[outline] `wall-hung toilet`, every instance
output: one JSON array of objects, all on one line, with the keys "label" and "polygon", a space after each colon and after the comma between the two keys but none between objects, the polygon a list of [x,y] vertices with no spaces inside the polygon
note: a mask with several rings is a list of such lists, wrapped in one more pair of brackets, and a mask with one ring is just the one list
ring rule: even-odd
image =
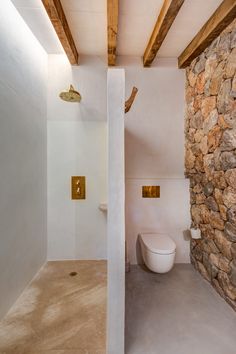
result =
[{"label": "wall-hung toilet", "polygon": [[171,270],[174,264],[175,255],[176,251],[176,245],[174,241],[166,234],[149,233],[139,234],[140,237],[141,249],[144,262],[148,268],[154,272],[159,273],[165,273]]}]

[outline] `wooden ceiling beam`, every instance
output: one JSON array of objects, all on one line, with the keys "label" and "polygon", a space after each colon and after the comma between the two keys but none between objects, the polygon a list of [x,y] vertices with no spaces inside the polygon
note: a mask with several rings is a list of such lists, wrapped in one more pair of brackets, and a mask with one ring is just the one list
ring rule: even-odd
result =
[{"label": "wooden ceiling beam", "polygon": [[79,57],[74,40],[73,39],[65,14],[62,6],[60,0],[41,0],[46,10],[50,20],[53,26],[62,45],[71,65],[78,65],[78,61]]},{"label": "wooden ceiling beam", "polygon": [[164,0],[163,4],[156,23],[143,56],[143,65],[148,68],[152,63],[156,56],[158,51],[162,44],[168,32],[178,13],[185,0]]},{"label": "wooden ceiling beam", "polygon": [[197,34],[186,48],[178,58],[178,64],[179,68],[185,68],[190,65],[190,63],[206,49],[213,41],[233,20],[236,16],[236,0],[224,0],[214,13]]},{"label": "wooden ceiling beam", "polygon": [[107,31],[108,51],[108,65],[111,66],[115,66],[116,60],[116,51],[117,43],[118,23],[118,18],[119,0],[107,0]]}]

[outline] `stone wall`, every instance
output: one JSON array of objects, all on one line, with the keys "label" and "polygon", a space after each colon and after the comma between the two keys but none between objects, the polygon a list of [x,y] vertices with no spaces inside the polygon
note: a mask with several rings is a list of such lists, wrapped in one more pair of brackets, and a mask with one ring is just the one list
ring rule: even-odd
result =
[{"label": "stone wall", "polygon": [[185,162],[186,176],[190,178],[191,211],[192,227],[199,227],[201,231],[201,240],[191,240],[191,260],[196,268],[215,288],[236,311],[236,76],[235,72],[236,66],[236,19],[202,54],[191,63],[186,72],[187,76],[186,85],[186,117],[185,124],[186,148]]}]

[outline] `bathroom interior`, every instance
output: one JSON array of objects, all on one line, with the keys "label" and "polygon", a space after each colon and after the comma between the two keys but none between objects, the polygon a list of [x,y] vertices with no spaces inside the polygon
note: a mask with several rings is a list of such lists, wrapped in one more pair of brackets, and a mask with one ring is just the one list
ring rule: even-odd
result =
[{"label": "bathroom interior", "polygon": [[236,301],[236,0],[230,0],[89,0],[0,0],[0,188],[0,354],[236,354]]}]

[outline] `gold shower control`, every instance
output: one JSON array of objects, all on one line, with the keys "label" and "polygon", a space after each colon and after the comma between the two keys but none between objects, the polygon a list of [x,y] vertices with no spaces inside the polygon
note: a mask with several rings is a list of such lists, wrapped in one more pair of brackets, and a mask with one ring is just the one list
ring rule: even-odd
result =
[{"label": "gold shower control", "polygon": [[145,198],[160,198],[160,186],[142,186],[142,197]]},{"label": "gold shower control", "polygon": [[71,179],[71,199],[74,200],[86,199],[86,189],[85,180],[85,176],[72,176]]}]

